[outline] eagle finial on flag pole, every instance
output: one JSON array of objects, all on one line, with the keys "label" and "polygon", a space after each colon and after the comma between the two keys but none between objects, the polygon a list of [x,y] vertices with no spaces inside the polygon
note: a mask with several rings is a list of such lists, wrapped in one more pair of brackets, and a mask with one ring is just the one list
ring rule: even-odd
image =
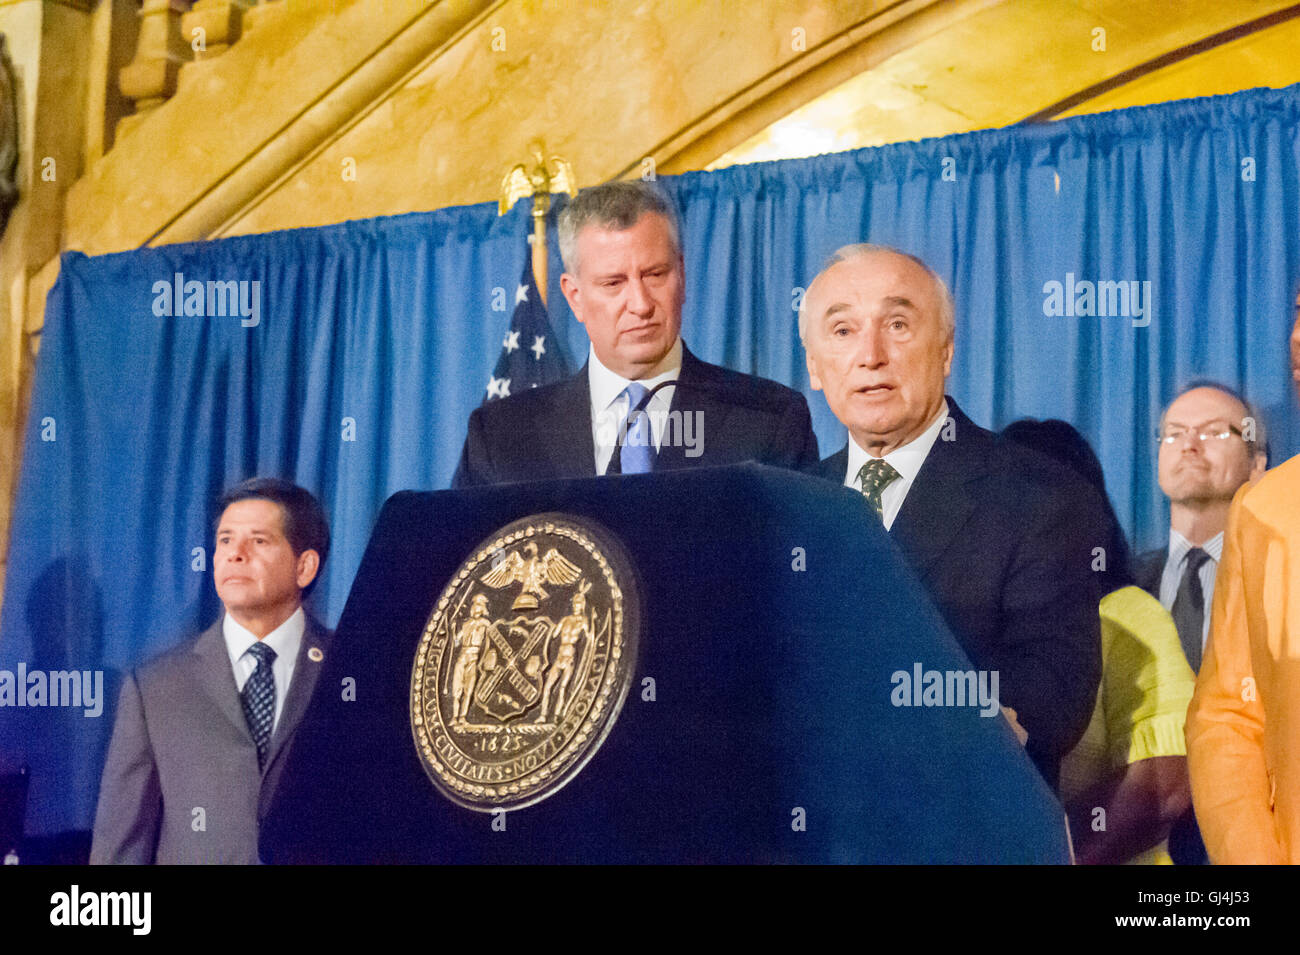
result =
[{"label": "eagle finial on flag pole", "polygon": [[498,212],[502,216],[520,199],[531,196],[533,229],[529,235],[514,301],[515,307],[502,342],[502,349],[486,387],[485,401],[509,397],[524,390],[556,382],[569,376],[565,347],[551,326],[545,297],[548,273],[547,256],[547,220],[552,195],[563,192],[573,195],[575,191],[572,169],[568,162],[556,155],[545,161],[542,143],[536,140],[530,146],[534,162],[531,171],[524,164],[516,165],[504,177]]},{"label": "eagle finial on flag pole", "polygon": [[533,197],[532,210],[533,231],[529,239],[532,246],[532,261],[534,276],[543,301],[547,300],[548,284],[548,269],[546,235],[546,220],[553,194],[566,193],[571,196],[576,194],[575,181],[571,165],[560,156],[550,156],[549,164],[544,157],[544,146],[540,140],[535,140],[528,146],[533,158],[532,168],[519,164],[510,169],[503,178],[499,203],[499,215],[505,215],[520,198]]}]

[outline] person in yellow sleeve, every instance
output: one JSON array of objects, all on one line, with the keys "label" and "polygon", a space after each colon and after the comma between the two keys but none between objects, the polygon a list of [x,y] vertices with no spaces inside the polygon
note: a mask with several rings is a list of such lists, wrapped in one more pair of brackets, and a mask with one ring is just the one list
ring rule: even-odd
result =
[{"label": "person in yellow sleeve", "polygon": [[1166,848],[1170,826],[1191,806],[1183,725],[1196,680],[1183,654],[1172,616],[1155,598],[1137,586],[1126,586],[1107,595],[1100,603],[1103,673],[1096,709],[1082,739],[1062,762],[1061,797],[1067,808],[1078,863],[1174,864]]},{"label": "person in yellow sleeve", "polygon": [[1102,676],[1090,722],[1081,740],[1062,760],[1059,791],[1067,811],[1077,862],[1084,864],[1125,863],[1172,864],[1166,845],[1171,826],[1191,805],[1183,724],[1196,679],[1183,653],[1174,619],[1155,597],[1133,584],[1127,543],[1110,506],[1100,462],[1082,435],[1067,422],[1020,420],[1006,427],[1002,436],[1056,458],[1094,485],[1106,502],[1109,527],[1098,529],[1098,544],[1104,547],[1104,561],[1093,568],[1105,580],[1099,611],[1101,626]]},{"label": "person in yellow sleeve", "polygon": [[[1214,864],[1272,864],[1300,862],[1300,645],[1300,459],[1299,455],[1266,473],[1257,483],[1243,487],[1233,499],[1214,595],[1210,636],[1187,721],[1188,756],[1195,811],[1209,856]],[[1292,378],[1300,389],[1300,309],[1290,340]]]}]

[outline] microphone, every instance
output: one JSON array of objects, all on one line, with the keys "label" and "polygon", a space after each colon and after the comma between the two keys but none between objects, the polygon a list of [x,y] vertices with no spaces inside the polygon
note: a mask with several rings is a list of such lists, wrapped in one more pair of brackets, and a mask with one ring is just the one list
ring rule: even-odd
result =
[{"label": "microphone", "polygon": [[627,433],[639,415],[644,415],[651,399],[657,392],[666,387],[677,387],[677,380],[668,380],[661,383],[648,390],[646,394],[629,413],[619,429],[615,445],[605,475],[622,474],[621,463],[621,450],[626,440]]}]

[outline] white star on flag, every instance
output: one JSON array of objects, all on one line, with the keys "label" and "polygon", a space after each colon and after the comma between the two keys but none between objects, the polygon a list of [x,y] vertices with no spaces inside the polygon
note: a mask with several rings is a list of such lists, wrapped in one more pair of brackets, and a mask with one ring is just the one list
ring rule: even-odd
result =
[{"label": "white star on flag", "polygon": [[530,244],[516,287],[514,312],[501,328],[502,345],[495,364],[490,370],[492,379],[485,401],[490,402],[499,397],[509,397],[512,391],[521,394],[532,388],[561,380],[568,375],[564,343],[554,337],[543,294],[535,282],[532,269],[532,253]]}]

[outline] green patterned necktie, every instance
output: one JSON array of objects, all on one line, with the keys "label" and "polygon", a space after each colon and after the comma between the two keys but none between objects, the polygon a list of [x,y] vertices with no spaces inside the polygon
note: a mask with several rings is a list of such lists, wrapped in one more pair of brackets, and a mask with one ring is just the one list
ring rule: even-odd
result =
[{"label": "green patterned necktie", "polygon": [[862,492],[883,522],[883,505],[882,498],[884,489],[901,474],[883,459],[872,459],[863,465],[858,474]]}]

